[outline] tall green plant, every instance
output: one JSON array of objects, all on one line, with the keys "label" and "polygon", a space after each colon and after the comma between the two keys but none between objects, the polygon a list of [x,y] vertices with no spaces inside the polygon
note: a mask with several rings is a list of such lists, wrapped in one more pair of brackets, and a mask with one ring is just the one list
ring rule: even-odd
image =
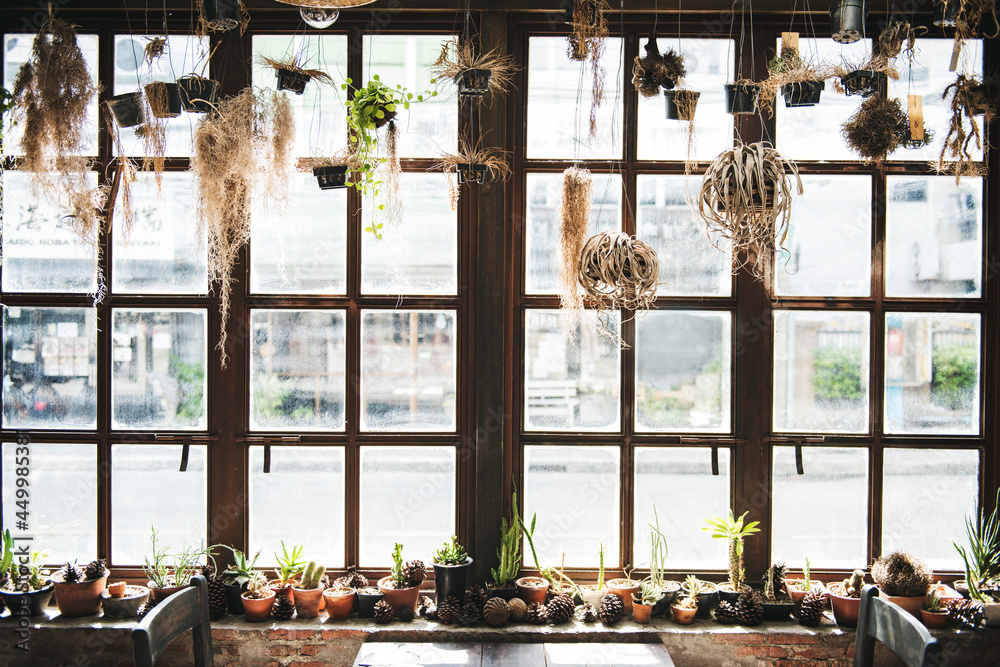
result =
[{"label": "tall green plant", "polygon": [[275,572],[278,577],[280,586],[286,586],[297,575],[301,573],[305,568],[306,562],[301,559],[303,548],[301,545],[294,545],[290,553],[282,540],[281,542],[282,552],[282,557],[275,554],[275,558],[278,564],[278,568]]},{"label": "tall green plant", "polygon": [[655,504],[653,505],[654,515],[654,523],[648,525],[651,529],[651,542],[650,581],[656,586],[662,589],[664,582],[664,576],[665,562],[668,555],[668,547],[665,537],[659,527],[657,510]]},{"label": "tall green plant", "polygon": [[501,544],[497,551],[499,563],[497,568],[491,568],[491,574],[494,586],[498,588],[505,588],[511,586],[517,575],[520,568],[521,559],[520,538],[522,529],[518,510],[516,488],[512,493],[512,518],[509,525],[505,516],[501,518]]},{"label": "tall green plant", "polygon": [[702,529],[712,532],[712,537],[718,539],[726,539],[729,543],[729,582],[734,591],[739,591],[745,576],[743,565],[744,539],[749,536],[760,531],[758,527],[760,521],[745,522],[748,511],[744,512],[737,520],[731,509],[727,517],[713,517],[705,520],[708,525]]},{"label": "tall green plant", "polygon": [[991,513],[987,516],[980,506],[977,517],[966,517],[966,533],[968,548],[953,541],[953,545],[963,559],[970,596],[981,601],[990,601],[990,597],[982,590],[983,586],[991,582],[1000,580],[1000,506],[1000,490],[998,490],[996,502]]}]

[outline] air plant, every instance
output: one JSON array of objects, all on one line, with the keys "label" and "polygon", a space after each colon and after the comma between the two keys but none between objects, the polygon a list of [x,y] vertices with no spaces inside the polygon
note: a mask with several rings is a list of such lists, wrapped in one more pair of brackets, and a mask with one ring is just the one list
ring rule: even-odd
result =
[{"label": "air plant", "polygon": [[560,212],[560,238],[561,262],[559,278],[561,308],[572,311],[580,311],[583,306],[583,299],[579,287],[579,275],[581,255],[585,242],[585,237],[589,222],[592,198],[592,176],[588,169],[573,166],[564,171]]},{"label": "air plant", "polygon": [[168,43],[167,36],[158,36],[156,37],[148,38],[143,50],[143,59],[144,63],[150,66],[165,54]]},{"label": "air plant", "polygon": [[955,82],[946,87],[942,95],[943,100],[950,98],[949,106],[951,113],[948,132],[938,160],[939,171],[944,171],[946,155],[955,161],[950,166],[958,181],[965,175],[976,175],[980,171],[971,153],[971,146],[981,149],[983,145],[983,134],[976,116],[983,116],[983,122],[986,126],[995,118],[1000,107],[1000,75],[985,76],[981,79],[963,74],[958,74]]},{"label": "air plant", "polygon": [[947,15],[950,6],[959,6],[955,15],[956,31],[956,39],[963,42],[976,37],[979,25],[990,25],[983,20],[988,18],[992,23],[992,30],[982,36],[988,39],[993,39],[1000,35],[1000,21],[998,17],[995,0],[935,0],[935,4],[939,4]]},{"label": "air plant", "polygon": [[581,250],[577,280],[586,297],[591,300],[602,323],[601,331],[610,334],[611,330],[606,320],[610,313],[622,308],[634,311],[638,317],[644,314],[655,301],[660,269],[659,262],[655,249],[650,245],[623,232],[602,232],[590,238]]},{"label": "air plant", "polygon": [[867,162],[880,162],[906,142],[910,137],[909,121],[898,99],[877,94],[864,99],[855,113],[842,124],[842,133],[849,147]]},{"label": "air plant", "polygon": [[464,177],[460,173],[459,182],[484,182],[487,176],[493,181],[505,181],[510,177],[511,172],[506,153],[498,149],[490,148],[473,147],[461,140],[458,153],[445,153],[441,155],[431,169],[441,171],[446,174],[448,180],[449,198],[452,210],[456,208],[459,197],[459,191],[452,177],[457,171],[461,171]]},{"label": "air plant", "polygon": [[300,55],[292,56],[286,56],[278,59],[263,55],[258,57],[258,63],[263,66],[270,68],[276,71],[285,70],[305,77],[306,81],[315,80],[319,83],[330,84],[334,83],[333,78],[323,70],[318,69],[306,68],[303,60]]},{"label": "air plant", "polygon": [[671,89],[678,85],[686,74],[686,68],[683,56],[670,49],[662,55],[657,44],[655,31],[653,31],[644,47],[646,56],[636,56],[634,61],[632,82],[634,87],[643,97],[650,98],[658,96],[663,89]]},{"label": "air plant", "polygon": [[442,45],[440,54],[429,70],[437,83],[444,78],[455,81],[464,73],[476,70],[489,72],[488,89],[494,95],[506,93],[511,88],[516,67],[512,56],[504,53],[498,48],[485,53],[477,53],[470,39],[453,38],[445,41]]},{"label": "air plant", "polygon": [[758,106],[769,114],[774,114],[772,105],[777,94],[782,88],[793,84],[816,83],[822,84],[829,75],[829,71],[824,65],[811,63],[801,57],[798,49],[790,46],[783,46],[780,53],[768,63],[769,77],[761,82],[758,97]]},{"label": "air plant", "polygon": [[589,122],[589,136],[592,140],[596,136],[597,122],[597,113],[605,98],[605,84],[606,72],[601,62],[608,34],[608,26],[605,14],[608,9],[607,0],[574,0],[570,35],[568,37],[568,55],[571,60],[588,62],[591,72],[592,81],[591,102]]}]

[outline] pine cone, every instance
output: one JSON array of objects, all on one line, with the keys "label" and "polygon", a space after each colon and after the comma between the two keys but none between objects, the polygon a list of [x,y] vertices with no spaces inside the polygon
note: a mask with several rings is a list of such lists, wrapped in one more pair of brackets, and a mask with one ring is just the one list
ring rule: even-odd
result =
[{"label": "pine cone", "polygon": [[522,599],[514,597],[507,604],[510,614],[510,620],[514,622],[521,622],[525,620],[527,609],[526,603]]},{"label": "pine cone", "polygon": [[538,603],[532,603],[527,606],[525,620],[527,623],[535,625],[543,625],[547,623],[547,614],[545,606]]},{"label": "pine cone", "polygon": [[483,617],[487,624],[493,627],[499,627],[504,625],[510,617],[510,612],[507,602],[501,598],[495,597],[486,601],[483,610]]},{"label": "pine cone", "polygon": [[464,604],[461,611],[458,616],[458,621],[462,626],[470,627],[478,625],[483,616],[480,609],[475,602],[469,601]]},{"label": "pine cone", "polygon": [[549,622],[555,624],[563,624],[571,619],[576,608],[571,597],[565,594],[558,594],[550,600],[546,607]]},{"label": "pine cone", "polygon": [[475,584],[466,591],[464,599],[466,603],[470,602],[474,602],[481,612],[484,608],[486,603],[490,598],[489,594],[481,585]]},{"label": "pine cone", "polygon": [[453,596],[447,596],[440,604],[437,609],[437,615],[440,622],[448,624],[456,620],[461,610],[461,605],[458,599]]},{"label": "pine cone", "polygon": [[624,603],[621,598],[613,594],[606,594],[601,599],[598,611],[599,616],[602,622],[609,625],[617,623],[624,616]]},{"label": "pine cone", "polygon": [[731,624],[737,622],[737,612],[735,606],[724,600],[721,600],[718,604],[715,610],[715,620],[720,623]]},{"label": "pine cone", "polygon": [[418,603],[418,612],[420,616],[432,619],[437,619],[437,607],[429,596],[421,596]]},{"label": "pine cone", "polygon": [[109,573],[105,565],[105,559],[99,559],[91,562],[87,565],[84,574],[84,579],[88,581],[92,581],[100,579]]},{"label": "pine cone", "polygon": [[977,629],[983,620],[983,606],[980,602],[972,600],[963,600],[951,605],[949,611],[949,620],[960,627],[971,629]]},{"label": "pine cone", "polygon": [[397,617],[399,621],[406,622],[412,622],[415,616],[415,614],[413,610],[407,607],[399,609],[397,613]]},{"label": "pine cone", "polygon": [[799,612],[799,619],[802,624],[808,626],[819,626],[823,617],[823,612],[827,605],[827,594],[825,590],[818,588],[814,588],[808,592],[802,601]]},{"label": "pine cone", "polygon": [[599,617],[597,610],[591,603],[586,603],[581,606],[577,612],[577,615],[580,620],[585,623],[592,623],[597,621]]},{"label": "pine cone", "polygon": [[68,584],[71,583],[77,583],[83,580],[84,572],[79,567],[72,563],[67,562],[60,571],[62,575],[63,582]]},{"label": "pine cone", "polygon": [[374,607],[374,619],[376,623],[382,624],[386,624],[392,621],[395,616],[395,613],[390,605],[385,600],[379,600]]},{"label": "pine cone", "polygon": [[764,610],[760,594],[755,592],[745,592],[741,594],[735,606],[737,621],[740,624],[746,626],[756,626],[762,623]]},{"label": "pine cone", "polygon": [[336,579],[334,583],[338,587],[363,588],[369,585],[368,579],[356,571],[352,569],[345,575]]},{"label": "pine cone", "polygon": [[153,600],[151,595],[147,602],[140,605],[137,609],[136,615],[138,620],[142,620],[156,605],[157,603]]},{"label": "pine cone", "polygon": [[406,581],[406,586],[409,587],[419,586],[424,581],[426,574],[426,570],[423,561],[417,560],[406,561],[402,567],[402,572],[403,576]]},{"label": "pine cone", "polygon": [[222,578],[218,576],[213,576],[207,579],[208,601],[210,616],[211,620],[218,620],[228,612],[228,600],[224,584]]},{"label": "pine cone", "polygon": [[276,620],[289,620],[293,618],[295,611],[294,603],[289,595],[280,593],[277,597],[272,608],[272,617]]}]

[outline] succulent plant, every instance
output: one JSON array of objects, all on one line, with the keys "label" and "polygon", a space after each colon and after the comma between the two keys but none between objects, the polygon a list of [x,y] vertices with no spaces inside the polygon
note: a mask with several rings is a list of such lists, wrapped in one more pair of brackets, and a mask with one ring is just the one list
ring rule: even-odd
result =
[{"label": "succulent plant", "polygon": [[300,587],[304,590],[309,590],[319,588],[321,584],[321,580],[326,570],[325,566],[320,565],[313,561],[309,561],[305,566],[302,575]]}]

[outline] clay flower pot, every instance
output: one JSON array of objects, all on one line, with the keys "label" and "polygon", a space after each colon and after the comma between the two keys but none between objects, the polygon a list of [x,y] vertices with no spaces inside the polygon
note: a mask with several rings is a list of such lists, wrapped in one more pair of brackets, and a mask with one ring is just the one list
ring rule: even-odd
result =
[{"label": "clay flower pot", "polygon": [[296,614],[298,618],[315,618],[319,615],[320,605],[323,599],[323,586],[312,589],[303,589],[293,587],[294,595],[293,600],[296,610]]},{"label": "clay flower pot", "polygon": [[30,617],[43,615],[54,592],[54,584],[50,582],[38,590],[32,591],[12,591],[0,590],[0,596],[13,617],[26,615]]},{"label": "clay flower pot", "polygon": [[639,624],[648,624],[651,618],[653,607],[653,605],[647,605],[639,603],[633,603],[632,609],[635,622]]},{"label": "clay flower pot", "polygon": [[632,594],[638,592],[640,588],[639,582],[627,579],[613,579],[606,583],[609,593],[616,595],[622,599],[625,607],[624,612],[625,616],[631,615],[633,606],[632,599]]},{"label": "clay flower pot", "polygon": [[345,620],[349,618],[353,610],[357,593],[351,588],[331,588],[323,591],[323,597],[326,602],[326,610],[330,619],[335,620]]},{"label": "clay flower pot", "polygon": [[922,623],[929,629],[943,629],[947,627],[948,619],[948,612],[932,612],[922,609],[920,611]]},{"label": "clay flower pot", "polygon": [[147,601],[149,596],[149,589],[142,586],[124,586],[124,582],[120,582],[123,586],[122,595],[111,594],[111,585],[102,595],[103,616],[107,618],[135,618],[139,607]]},{"label": "clay flower pot", "polygon": [[289,596],[294,603],[294,596],[293,589],[299,582],[299,578],[293,578],[292,580],[283,584],[278,579],[270,580],[268,583],[272,591],[273,591],[278,595],[284,594]]},{"label": "clay flower pot", "polygon": [[537,603],[542,605],[546,604],[546,597],[549,586],[548,582],[544,579],[540,577],[529,577],[521,577],[514,582],[517,589],[517,594],[526,604]]},{"label": "clay flower pot", "polygon": [[860,598],[853,598],[840,594],[843,589],[837,588],[830,588],[830,595],[834,616],[838,625],[844,627],[857,627],[860,607]]},{"label": "clay flower pot", "polygon": [[272,606],[276,598],[276,594],[272,592],[267,598],[259,599],[252,599],[243,594],[242,598],[246,620],[252,622],[262,622],[270,619]]},{"label": "clay flower pot", "polygon": [[[804,580],[796,579],[798,580],[787,580],[785,585],[787,593],[794,603],[795,607],[795,614],[797,615],[803,599],[808,592],[803,588],[804,584]],[[822,582],[816,581],[810,581],[811,587],[823,587]]]},{"label": "clay flower pot", "polygon": [[406,608],[416,611],[417,604],[419,599],[420,587],[416,586],[399,589],[390,587],[392,580],[390,575],[379,580],[377,584],[385,600],[395,612],[402,608]]},{"label": "clay flower pot", "polygon": [[889,601],[901,607],[919,620],[922,618],[920,612],[924,603],[924,596],[902,597],[892,596],[888,595],[880,589],[880,596],[884,599]]},{"label": "clay flower pot", "polygon": [[172,586],[158,587],[151,581],[147,581],[146,587],[149,589],[151,597],[154,602],[159,603],[175,593],[187,587],[188,586]]},{"label": "clay flower pot", "polygon": [[677,623],[685,625],[690,624],[695,620],[698,609],[697,607],[689,609],[677,606],[671,606],[672,619]]},{"label": "clay flower pot", "polygon": [[77,617],[95,615],[101,610],[101,594],[105,591],[108,574],[99,579],[88,581],[73,583],[54,582],[56,602],[61,615],[67,617]]},{"label": "clay flower pot", "polygon": [[111,598],[123,598],[126,594],[126,582],[122,581],[118,581],[107,585],[107,592]]}]

